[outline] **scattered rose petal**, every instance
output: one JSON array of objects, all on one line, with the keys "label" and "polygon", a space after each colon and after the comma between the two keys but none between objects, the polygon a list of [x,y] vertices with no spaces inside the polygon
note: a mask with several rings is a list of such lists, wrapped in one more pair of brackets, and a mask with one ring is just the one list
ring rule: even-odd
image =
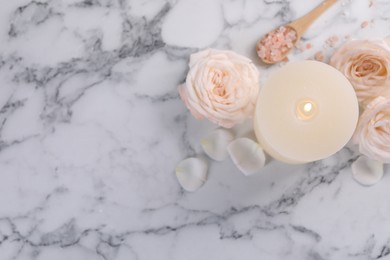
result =
[{"label": "scattered rose petal", "polygon": [[205,153],[211,158],[217,161],[222,161],[226,159],[228,157],[227,146],[233,141],[234,137],[232,133],[227,130],[223,129],[217,129],[212,132],[212,133],[205,137],[201,140],[201,145]]},{"label": "scattered rose petal", "polygon": [[181,186],[187,191],[193,192],[197,190],[204,184],[207,179],[207,164],[202,159],[191,157],[193,158],[188,158],[182,161],[177,165],[176,170],[176,176]]},{"label": "scattered rose petal", "polygon": [[253,174],[257,172],[264,167],[266,159],[263,149],[259,145],[259,144],[248,138],[238,138],[229,144],[228,151],[232,160],[236,166],[244,175],[248,176]]},{"label": "scattered rose petal", "polygon": [[360,156],[351,166],[353,177],[357,182],[365,186],[370,186],[375,184],[380,181],[383,175],[384,171],[383,167],[383,163],[375,160],[373,160],[365,156]]}]

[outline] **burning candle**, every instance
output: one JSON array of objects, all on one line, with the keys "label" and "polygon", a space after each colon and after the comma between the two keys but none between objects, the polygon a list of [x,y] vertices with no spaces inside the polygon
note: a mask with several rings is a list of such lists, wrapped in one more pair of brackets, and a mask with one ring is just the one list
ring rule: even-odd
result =
[{"label": "burning candle", "polygon": [[356,95],[352,86],[342,73],[327,64],[315,61],[300,61],[285,66],[271,75],[266,83],[260,91],[255,113],[254,124],[254,129],[258,140],[266,152],[276,159],[289,163],[304,163],[319,160],[330,156],[340,150],[350,139],[357,125],[359,111]]}]

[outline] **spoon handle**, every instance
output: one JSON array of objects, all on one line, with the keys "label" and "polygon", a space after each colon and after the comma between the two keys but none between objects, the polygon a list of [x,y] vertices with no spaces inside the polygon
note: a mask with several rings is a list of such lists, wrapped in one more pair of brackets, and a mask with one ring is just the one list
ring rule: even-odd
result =
[{"label": "spoon handle", "polygon": [[299,39],[301,36],[312,23],[317,18],[330,7],[338,1],[336,0],[325,0],[310,12],[304,16],[294,21],[287,25],[288,26],[296,30],[296,32]]}]

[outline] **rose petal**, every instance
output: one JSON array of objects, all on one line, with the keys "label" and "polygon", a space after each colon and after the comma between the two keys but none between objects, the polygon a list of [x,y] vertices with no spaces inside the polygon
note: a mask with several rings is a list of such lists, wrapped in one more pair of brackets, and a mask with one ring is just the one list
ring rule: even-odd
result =
[{"label": "rose petal", "polygon": [[244,175],[248,176],[253,174],[257,172],[264,167],[266,159],[263,149],[259,145],[259,144],[248,138],[238,138],[229,144],[228,151],[232,160],[236,166]]},{"label": "rose petal", "polygon": [[383,176],[384,171],[383,167],[383,163],[375,160],[373,160],[365,156],[361,156],[354,162],[353,162],[351,166],[353,177],[356,181],[362,185],[366,186],[370,186],[375,184],[380,181]]},{"label": "rose petal", "polygon": [[177,165],[176,170],[176,176],[181,186],[187,191],[193,192],[199,189],[205,182],[207,178],[207,164],[202,160],[198,158],[192,158],[188,158],[182,161]]},{"label": "rose petal", "polygon": [[367,105],[367,107],[360,117],[356,130],[353,137],[353,141],[359,145],[359,151],[363,154],[372,159],[384,162],[385,163],[390,163],[390,99],[385,97],[379,96]]},{"label": "rose petal", "polygon": [[228,156],[227,146],[233,141],[234,137],[232,133],[227,130],[223,129],[216,129],[207,136],[202,139],[201,141],[201,145],[205,153],[211,158],[217,161],[221,161],[225,160]]}]

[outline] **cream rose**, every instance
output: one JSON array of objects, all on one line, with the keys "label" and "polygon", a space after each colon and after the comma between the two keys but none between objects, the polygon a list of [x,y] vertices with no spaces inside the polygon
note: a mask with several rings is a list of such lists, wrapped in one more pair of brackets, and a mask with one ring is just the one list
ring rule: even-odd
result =
[{"label": "cream rose", "polygon": [[258,71],[254,65],[249,59],[234,52],[223,50],[208,49],[191,55],[189,65],[189,71],[184,84],[179,87],[179,95],[194,117],[198,119],[206,118],[215,123],[223,127],[229,128],[253,115],[259,90],[259,75]]},{"label": "cream rose", "polygon": [[359,149],[361,153],[372,159],[386,163],[390,163],[390,99],[382,96],[379,96],[367,105],[365,110],[360,117],[357,128],[354,135],[353,140],[359,144]]},{"label": "cream rose", "polygon": [[346,43],[335,52],[331,58],[330,64],[342,72],[348,78],[355,89],[360,104],[364,107],[371,101],[384,92],[390,90],[390,47],[386,41],[370,41],[366,40],[360,41],[355,40]]}]

